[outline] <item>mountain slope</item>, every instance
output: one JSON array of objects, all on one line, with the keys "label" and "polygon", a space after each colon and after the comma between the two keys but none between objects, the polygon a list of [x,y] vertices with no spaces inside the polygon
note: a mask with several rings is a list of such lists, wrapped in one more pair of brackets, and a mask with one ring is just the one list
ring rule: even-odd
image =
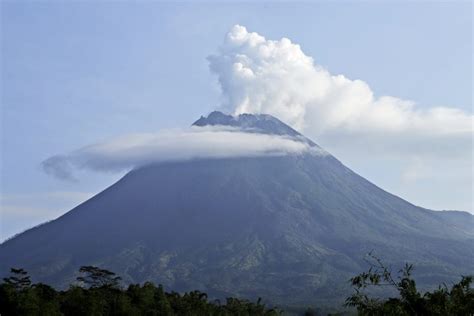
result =
[{"label": "mountain slope", "polygon": [[[120,274],[126,282],[154,281],[176,290],[202,289],[215,296],[238,295],[252,297],[260,296],[280,302],[308,302],[316,297],[326,299],[343,296],[347,288],[347,279],[366,267],[362,256],[372,249],[390,264],[396,265],[408,261],[417,265],[415,276],[426,286],[457,280],[460,275],[474,272],[474,232],[466,223],[474,217],[464,212],[436,212],[417,207],[377,187],[347,168],[331,155],[305,155],[274,157],[223,159],[208,159],[150,165],[132,171],[115,184],[56,220],[30,230],[0,245],[0,261],[2,274],[11,266],[25,268],[40,280],[62,286],[73,280],[78,266],[88,264],[102,266]],[[224,121],[230,117],[220,113],[198,120],[195,125],[229,125],[258,132],[275,133],[297,137],[302,136],[276,119],[253,116],[249,119]]]}]

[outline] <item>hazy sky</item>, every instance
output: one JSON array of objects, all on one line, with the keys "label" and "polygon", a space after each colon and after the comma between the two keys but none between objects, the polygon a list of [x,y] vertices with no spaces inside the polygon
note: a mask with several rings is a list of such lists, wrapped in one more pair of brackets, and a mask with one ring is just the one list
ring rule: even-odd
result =
[{"label": "hazy sky", "polygon": [[[313,58],[314,64],[333,75],[341,75],[350,80],[362,80],[375,97],[388,96],[415,102],[417,107],[406,115],[415,116],[439,106],[462,110],[467,117],[472,116],[472,6],[470,2],[432,3],[319,2],[311,4],[172,4],[148,2],[30,2],[2,1],[1,6],[1,129],[1,211],[0,240],[29,227],[54,218],[110,185],[124,174],[83,171],[76,175],[78,181],[62,181],[48,175],[41,168],[42,161],[57,154],[68,153],[86,145],[134,133],[154,133],[164,129],[187,127],[196,119],[226,102],[217,79],[226,68],[210,71],[208,56],[224,56],[226,52],[226,35],[237,24],[270,40],[278,41],[284,37],[299,45],[304,55]],[[472,133],[470,143],[441,137],[429,142],[405,135],[397,139],[410,145],[390,152],[394,140],[384,142],[385,132],[378,130],[328,136],[306,126],[305,131],[316,142],[354,170],[383,188],[416,204],[427,208],[473,210],[472,191]],[[443,120],[431,122],[426,134],[436,134],[447,127]],[[248,92],[248,87],[231,78],[241,86],[238,96]]]}]

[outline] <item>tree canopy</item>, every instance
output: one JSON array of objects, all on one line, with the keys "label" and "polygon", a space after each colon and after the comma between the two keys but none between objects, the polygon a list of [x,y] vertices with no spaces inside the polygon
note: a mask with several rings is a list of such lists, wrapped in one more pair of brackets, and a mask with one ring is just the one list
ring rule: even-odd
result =
[{"label": "tree canopy", "polygon": [[[241,316],[252,315],[280,315],[283,311],[274,307],[267,307],[260,298],[255,302],[240,298],[228,297],[224,302],[209,299],[207,294],[199,291],[193,291],[185,293],[166,292],[162,286],[147,282],[143,284],[131,284],[126,287],[121,286],[121,278],[111,271],[93,266],[84,266],[79,269],[80,274],[75,284],[71,284],[67,290],[59,291],[46,284],[39,283],[33,284],[27,272],[22,269],[11,269],[11,276],[4,279],[0,286],[0,316],[45,315],[49,316],[62,315],[70,316],[89,315],[95,316],[110,315],[207,315],[216,316],[237,315]],[[431,292],[422,293],[417,288],[416,283],[412,276],[413,266],[408,264],[395,275],[376,256],[369,254],[368,261],[371,268],[350,280],[354,293],[346,299],[345,306],[360,315],[383,316],[387,315],[432,316],[474,316],[474,291],[471,285],[473,280],[472,276],[465,276],[457,283],[450,287],[443,285]],[[399,294],[391,298],[375,297],[370,289],[389,286]],[[315,310],[301,308],[301,315],[321,315]]]},{"label": "tree canopy", "polygon": [[282,312],[276,308],[269,308],[259,299],[255,302],[237,298],[227,298],[224,303],[217,300],[209,300],[207,294],[199,291],[193,291],[182,294],[175,292],[166,292],[161,285],[157,286],[150,282],[139,284],[132,284],[125,288],[121,287],[120,278],[110,271],[92,266],[82,266],[79,271],[81,275],[77,279],[77,284],[72,284],[66,291],[58,291],[48,285],[40,283],[32,284],[26,271],[22,269],[11,269],[12,276],[5,278],[0,287],[0,314],[20,316],[25,315],[45,315],[49,316],[62,315],[80,316],[87,315],[151,315],[214,315],[218,316],[235,315],[278,315]]},{"label": "tree canopy", "polygon": [[[463,276],[460,281],[449,288],[446,284],[440,285],[435,291],[422,293],[417,288],[416,283],[412,276],[413,265],[407,264],[398,271],[398,275],[394,276],[390,268],[385,265],[379,258],[371,253],[369,253],[367,262],[370,266],[369,270],[354,277],[350,280],[354,290],[354,294],[347,298],[345,305],[351,307],[355,307],[360,315],[393,315],[446,316],[450,315],[455,316],[470,316],[474,315],[474,291],[471,285],[473,280],[472,276]],[[369,296],[370,289],[388,286],[398,292],[398,297],[393,297],[386,299]]]}]

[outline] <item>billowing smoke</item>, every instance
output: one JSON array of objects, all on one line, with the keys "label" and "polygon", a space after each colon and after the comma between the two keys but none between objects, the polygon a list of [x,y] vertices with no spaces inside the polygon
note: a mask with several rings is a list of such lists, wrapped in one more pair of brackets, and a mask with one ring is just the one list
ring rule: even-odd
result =
[{"label": "billowing smoke", "polygon": [[211,71],[216,74],[223,94],[224,109],[234,114],[247,113],[264,113],[273,115],[309,136],[317,142],[324,140],[323,144],[331,144],[335,147],[340,141],[344,146],[369,147],[373,150],[387,151],[396,153],[413,152],[433,154],[433,150],[438,154],[457,154],[460,149],[465,154],[470,152],[473,129],[473,116],[458,109],[446,107],[419,108],[414,102],[389,96],[376,97],[368,84],[360,80],[351,80],[342,75],[334,75],[315,63],[313,59],[305,54],[298,45],[285,38],[278,40],[268,40],[256,33],[247,31],[243,26],[235,25],[227,35],[217,54],[208,57]]},{"label": "billowing smoke", "polygon": [[250,133],[222,127],[194,127],[187,130],[165,130],[151,134],[137,134],[124,136],[105,142],[87,146],[65,155],[57,155],[49,158],[42,163],[43,169],[49,174],[61,179],[74,180],[74,171],[83,169],[98,171],[122,171],[153,163],[168,161],[180,161],[201,158],[256,157],[265,155],[276,156],[290,154],[298,154],[310,152],[317,155],[322,155],[326,153],[318,148],[314,148],[303,142],[288,137],[255,133]]},{"label": "billowing smoke", "polygon": [[[211,71],[216,74],[222,90],[224,110],[233,114],[250,113],[263,113],[273,115],[300,131],[342,158],[359,156],[373,164],[368,158],[371,153],[375,157],[387,155],[408,166],[403,178],[408,181],[429,175],[438,174],[443,170],[447,173],[442,179],[466,178],[466,174],[472,174],[472,156],[473,116],[458,109],[447,107],[420,108],[412,101],[386,96],[376,97],[368,85],[360,80],[351,80],[341,75],[333,75],[304,53],[298,45],[285,38],[276,41],[267,39],[256,33],[248,32],[245,27],[236,24],[228,34],[218,53],[209,57]],[[68,154],[54,156],[43,162],[43,168],[48,173],[64,179],[73,179],[73,170],[80,169],[107,171],[126,170],[151,163],[172,160],[186,160],[196,158],[216,158],[295,154],[315,150],[306,144],[290,138],[222,129],[195,128],[187,130],[171,130],[150,134],[139,134],[126,136],[107,142],[88,146]],[[448,158],[456,168],[446,168]]]}]

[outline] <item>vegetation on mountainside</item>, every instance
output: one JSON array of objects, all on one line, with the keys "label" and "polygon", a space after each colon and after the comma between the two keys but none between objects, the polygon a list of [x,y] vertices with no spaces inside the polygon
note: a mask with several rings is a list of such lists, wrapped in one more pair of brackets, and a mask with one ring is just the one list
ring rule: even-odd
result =
[{"label": "vegetation on mountainside", "polygon": [[[412,276],[413,265],[407,264],[399,271],[398,276],[394,276],[390,268],[384,265],[380,259],[370,252],[367,260],[370,266],[369,270],[354,277],[350,280],[354,289],[354,293],[346,299],[345,305],[351,307],[356,307],[359,315],[393,315],[446,316],[450,315],[455,316],[470,316],[474,315],[474,290],[471,285],[473,280],[473,276],[463,276],[460,282],[455,284],[449,289],[446,284],[440,285],[435,291],[422,293],[417,288],[416,283]],[[388,287],[398,292],[398,297],[385,299],[370,297],[368,294],[372,288]]]},{"label": "vegetation on mountainside", "polygon": [[[92,266],[82,266],[79,271],[81,275],[77,278],[77,282],[64,291],[58,291],[48,285],[40,283],[32,284],[29,274],[22,269],[11,269],[11,276],[4,279],[0,286],[0,315],[46,315],[50,316],[59,315],[279,315],[283,312],[276,308],[270,308],[261,303],[260,297],[256,303],[244,299],[228,298],[223,304],[218,300],[210,301],[206,293],[195,291],[182,294],[174,292],[165,292],[162,286],[147,282],[142,285],[132,284],[125,288],[120,285],[121,278],[110,271]],[[474,315],[474,290],[471,286],[473,280],[472,276],[462,277],[461,281],[449,288],[444,284],[434,291],[423,293],[419,292],[411,275],[413,266],[407,265],[399,271],[399,276],[393,276],[391,270],[376,257],[369,254],[370,269],[354,277],[350,280],[355,292],[346,299],[345,307],[355,308],[358,315],[417,315],[470,316]],[[371,297],[369,289],[387,286],[399,292],[397,297],[386,299]],[[307,309],[304,315],[319,315],[313,309]]]}]

